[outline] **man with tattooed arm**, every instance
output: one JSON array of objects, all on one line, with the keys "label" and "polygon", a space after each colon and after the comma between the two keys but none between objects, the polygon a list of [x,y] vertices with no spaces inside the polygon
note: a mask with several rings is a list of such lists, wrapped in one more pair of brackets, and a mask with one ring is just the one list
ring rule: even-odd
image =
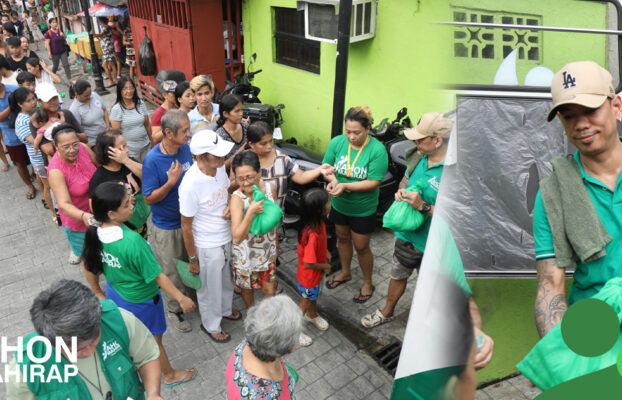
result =
[{"label": "man with tattooed arm", "polygon": [[[535,317],[537,328],[541,337],[547,334],[562,318],[569,305],[581,299],[595,295],[609,279],[622,276],[622,190],[620,178],[622,167],[622,145],[617,129],[617,121],[622,120],[622,99],[615,93],[611,74],[592,61],[568,63],[553,78],[551,89],[554,105],[547,118],[550,122],[556,115],[563,125],[567,138],[577,149],[574,155],[562,155],[552,161],[553,170],[552,175],[541,182],[534,210],[533,225],[538,276],[538,286],[535,307]],[[565,268],[576,262],[572,285],[567,300],[565,293]]]}]

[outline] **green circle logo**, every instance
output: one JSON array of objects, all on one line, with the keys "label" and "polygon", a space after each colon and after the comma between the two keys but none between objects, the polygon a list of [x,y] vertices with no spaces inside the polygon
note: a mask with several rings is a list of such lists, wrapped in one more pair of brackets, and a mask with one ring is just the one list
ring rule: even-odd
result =
[{"label": "green circle logo", "polygon": [[613,308],[603,301],[596,299],[582,299],[571,306],[564,315],[562,321],[561,330],[562,336],[567,346],[573,351],[579,355],[586,357],[600,356],[610,350],[616,342],[620,333],[620,323],[617,315]]}]

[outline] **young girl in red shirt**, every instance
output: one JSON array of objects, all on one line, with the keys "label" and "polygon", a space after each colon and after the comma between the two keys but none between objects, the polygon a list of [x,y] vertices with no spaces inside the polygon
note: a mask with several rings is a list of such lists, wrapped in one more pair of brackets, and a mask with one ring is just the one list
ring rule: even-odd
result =
[{"label": "young girl in red shirt", "polygon": [[[302,200],[302,207],[303,212],[301,227],[299,231],[297,252],[298,256],[297,285],[298,290],[302,297],[298,305],[307,321],[312,322],[319,330],[327,330],[329,326],[327,321],[317,314],[316,305],[323,274],[330,272],[330,254],[327,250],[327,237],[324,219],[331,209],[328,193],[324,189],[314,188],[304,193]],[[301,333],[299,341],[300,346],[309,346],[313,341],[308,335]]]}]

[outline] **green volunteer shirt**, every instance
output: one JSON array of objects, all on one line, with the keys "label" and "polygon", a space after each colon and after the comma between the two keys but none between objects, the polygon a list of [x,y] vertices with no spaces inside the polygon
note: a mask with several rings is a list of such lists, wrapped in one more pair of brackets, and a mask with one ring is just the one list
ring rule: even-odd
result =
[{"label": "green volunteer shirt", "polygon": [[158,263],[149,244],[141,236],[122,224],[122,239],[107,243],[102,243],[102,260],[106,279],[122,298],[129,302],[136,303],[141,303],[153,298],[159,292],[159,285],[154,281],[161,272],[161,268]]},{"label": "green volunteer shirt", "polygon": [[[139,369],[145,364],[158,358],[160,353],[158,346],[153,336],[143,323],[139,320],[130,312],[123,309],[119,309],[122,317],[127,329],[130,341],[129,350],[129,354],[133,361],[136,368]],[[93,400],[105,400],[101,393],[106,393],[111,390],[110,384],[102,375],[102,366],[99,357],[90,356],[85,358],[78,358],[76,365],[81,375],[87,378],[85,382]],[[7,400],[35,400],[35,397],[29,389],[27,384],[21,376],[18,383],[16,375],[12,374],[6,383],[7,395]],[[100,374],[101,391],[92,385],[88,384],[88,379],[92,382],[98,382],[97,374]],[[16,360],[15,356],[8,366],[10,371],[15,371],[16,365]]]},{"label": "green volunteer shirt", "polygon": [[[347,159],[349,142],[345,134],[332,139],[324,157],[323,163],[328,163],[336,168],[335,174],[339,183],[348,183],[366,180],[373,180],[382,181],[386,174],[388,166],[388,156],[383,144],[376,139],[370,136],[370,140],[361,153],[355,164],[350,177],[347,177]],[[340,213],[348,216],[357,217],[368,216],[376,212],[378,204],[379,188],[368,192],[343,192],[339,197],[331,197],[331,205]],[[352,148],[350,154],[350,164],[354,163],[359,151]]]},{"label": "green volunteer shirt", "polygon": [[[568,299],[569,305],[583,298],[591,297],[597,293],[609,279],[616,277],[622,277],[622,228],[622,190],[621,186],[622,174],[619,175],[615,187],[615,191],[611,191],[605,184],[590,176],[584,171],[577,151],[574,156],[580,171],[581,177],[598,215],[606,230],[613,239],[606,247],[606,256],[588,263],[577,262]],[[553,237],[540,191],[537,193],[534,209],[533,226],[536,260],[555,257]]]},{"label": "green volunteer shirt", "polygon": [[[424,189],[422,195],[422,200],[432,205],[436,203],[444,162],[438,163],[428,168],[428,156],[424,155],[414,170],[409,178],[408,187],[420,180],[424,180],[427,184]],[[431,218],[427,218],[425,221],[417,230],[409,232],[395,232],[395,236],[399,239],[407,241],[420,251],[424,252],[427,240],[431,222]]]}]

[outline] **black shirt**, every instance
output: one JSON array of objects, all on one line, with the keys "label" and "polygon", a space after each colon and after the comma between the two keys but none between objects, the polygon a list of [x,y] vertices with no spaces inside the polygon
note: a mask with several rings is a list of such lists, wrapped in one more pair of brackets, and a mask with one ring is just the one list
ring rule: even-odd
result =
[{"label": "black shirt", "polygon": [[26,62],[28,58],[24,55],[22,59],[19,61],[15,61],[10,55],[5,58],[8,62],[11,69],[11,70],[16,71],[20,70],[21,71],[28,71],[26,66]]},{"label": "black shirt", "polygon": [[137,186],[132,188],[132,194],[140,193],[141,189],[141,179],[131,172],[129,168],[122,164],[120,171],[111,171],[102,166],[99,166],[91,178],[89,185],[88,197],[92,198],[94,192],[98,185],[102,183],[111,181],[116,182],[130,183],[128,180],[128,175],[131,175]]}]

